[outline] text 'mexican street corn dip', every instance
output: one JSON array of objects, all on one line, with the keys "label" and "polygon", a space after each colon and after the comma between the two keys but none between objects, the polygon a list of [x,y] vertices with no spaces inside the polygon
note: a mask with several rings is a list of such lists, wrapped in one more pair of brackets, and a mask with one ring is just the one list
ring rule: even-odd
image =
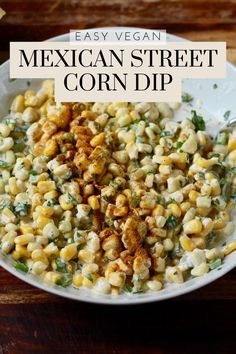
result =
[{"label": "text 'mexican street corn dip'", "polygon": [[[169,283],[182,283],[191,278],[201,276],[221,266],[225,256],[236,249],[236,241],[227,241],[228,236],[233,232],[231,214],[236,196],[236,130],[221,133],[214,139],[207,134],[204,118],[195,109],[183,115],[182,121],[178,122],[173,119],[180,105],[176,103],[126,103],[122,102],[100,103],[55,103],[53,81],[45,80],[37,93],[29,88],[24,94],[16,96],[12,103],[9,115],[0,121],[0,250],[14,259],[16,270],[36,274],[45,283],[64,287],[89,288],[98,293],[117,295],[126,292],[131,294],[149,291],[159,292]],[[189,105],[191,95],[183,94],[183,105]]]}]

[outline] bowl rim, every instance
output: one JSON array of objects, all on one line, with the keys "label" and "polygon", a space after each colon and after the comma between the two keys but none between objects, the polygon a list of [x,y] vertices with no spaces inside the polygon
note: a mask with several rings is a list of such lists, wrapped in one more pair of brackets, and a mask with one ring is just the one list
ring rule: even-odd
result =
[{"label": "bowl rim", "polygon": [[[168,299],[175,298],[201,288],[220,278],[231,270],[236,266],[236,256],[235,261],[228,264],[224,263],[223,264],[221,269],[216,271],[215,270],[208,273],[204,276],[198,278],[195,283],[184,287],[180,287],[167,293],[162,294],[162,290],[157,293],[153,292],[153,297],[142,297],[132,295],[125,297],[112,297],[107,298],[103,297],[89,297],[85,294],[80,294],[79,288],[77,294],[71,292],[58,286],[47,285],[41,281],[34,279],[31,274],[27,274],[17,270],[10,263],[14,261],[7,255],[0,252],[0,266],[13,275],[30,285],[55,295],[72,300],[96,304],[111,305],[131,305],[140,304],[163,301]],[[61,35],[50,38],[45,41],[68,41],[69,37],[69,32]],[[111,29],[116,30],[128,29],[131,30],[143,29],[144,28],[128,27],[100,27],[95,30]],[[171,38],[171,40],[180,42],[189,41],[187,39],[167,33],[167,38]],[[10,61],[9,59],[0,65],[0,70],[8,69]],[[236,74],[236,67],[227,61],[227,67],[232,73]],[[191,279],[182,284],[186,285]],[[10,261],[5,261],[5,259]]]}]

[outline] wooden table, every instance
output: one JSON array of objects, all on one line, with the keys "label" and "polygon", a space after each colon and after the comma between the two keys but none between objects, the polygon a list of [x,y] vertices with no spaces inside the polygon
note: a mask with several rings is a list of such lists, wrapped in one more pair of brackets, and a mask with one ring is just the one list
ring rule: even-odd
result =
[{"label": "wooden table", "polygon": [[[36,289],[24,283],[1,269],[0,274],[0,354],[65,353],[85,354],[89,353],[108,354],[144,353],[151,354],[194,353],[213,354],[235,353],[236,307],[236,269],[214,283],[192,293],[172,300],[144,305],[116,307],[87,304],[66,300]],[[40,40],[63,33],[70,29],[120,25],[150,28],[165,28],[170,32],[194,40],[227,40],[229,60],[236,64],[236,1],[214,0],[203,1],[175,0],[156,1],[152,0],[110,0],[53,1],[45,0],[0,0],[0,6],[8,13],[0,22],[0,62],[4,61],[8,56],[9,41]]]}]

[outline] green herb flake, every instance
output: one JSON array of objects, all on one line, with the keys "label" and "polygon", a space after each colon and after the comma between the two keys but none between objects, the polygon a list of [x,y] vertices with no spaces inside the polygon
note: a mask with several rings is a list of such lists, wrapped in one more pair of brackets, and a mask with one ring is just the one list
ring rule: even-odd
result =
[{"label": "green herb flake", "polygon": [[23,263],[19,261],[17,261],[15,265],[14,264],[15,269],[19,270],[25,273],[27,273],[29,269],[28,270],[28,266]]},{"label": "green herb flake", "polygon": [[3,168],[7,168],[11,166],[6,162],[2,160],[0,160],[0,167]]},{"label": "green herb flake", "polygon": [[226,145],[228,142],[228,134],[225,132],[221,132],[217,134],[216,141],[217,144]]},{"label": "green herb flake", "polygon": [[139,196],[135,193],[134,193],[132,201],[132,203],[135,208],[139,205],[140,201],[140,200]]},{"label": "green herb flake", "polygon": [[30,177],[32,174],[32,176],[36,176],[37,174],[38,173],[34,170],[30,170],[29,173]]},{"label": "green herb flake", "polygon": [[62,275],[64,276],[56,281],[56,285],[63,287],[65,287],[69,286],[72,282],[72,278],[73,278],[72,274],[68,273],[69,274]]},{"label": "green herb flake", "polygon": [[128,293],[132,293],[133,288],[132,287],[131,285],[127,284],[125,284],[122,289],[123,289],[123,291]]},{"label": "green herb flake", "polygon": [[184,103],[188,103],[192,101],[193,99],[193,98],[190,94],[186,93],[183,93],[182,96],[182,102]]},{"label": "green herb flake", "polygon": [[219,86],[215,83],[214,82],[213,89],[217,89],[218,87]]},{"label": "green herb flake", "polygon": [[184,142],[180,141],[177,141],[176,144],[176,148],[179,149],[181,148]]},{"label": "green herb flake", "polygon": [[178,220],[177,219],[174,215],[170,215],[167,219],[165,225],[168,229],[172,229],[176,228],[178,224]]},{"label": "green herb flake", "polygon": [[210,262],[209,261],[209,266],[211,270],[219,268],[221,266],[222,262],[220,258],[213,260]]},{"label": "green herb flake", "polygon": [[56,265],[56,271],[63,273],[66,273],[67,271],[66,263],[64,262],[59,258],[58,257],[55,261]]},{"label": "green herb flake", "polygon": [[91,273],[90,273],[86,275],[86,277],[89,281],[93,282],[93,277]]},{"label": "green herb flake", "polygon": [[191,118],[193,124],[195,125],[196,131],[204,131],[206,128],[205,122],[202,116],[198,115],[195,110],[192,110],[191,112],[192,116],[192,120]]},{"label": "green herb flake", "polygon": [[78,200],[73,196],[69,193],[68,194],[68,201],[74,205],[76,205],[80,204]]},{"label": "green herb flake", "polygon": [[162,130],[160,133],[160,137],[163,137],[172,136],[172,133],[169,131]]},{"label": "green herb flake", "polygon": [[230,110],[229,110],[225,112],[223,116],[226,121],[229,119],[231,112]]},{"label": "green herb flake", "polygon": [[216,236],[214,232],[211,232],[207,235],[206,246],[208,248],[210,247],[212,243],[215,239]]}]

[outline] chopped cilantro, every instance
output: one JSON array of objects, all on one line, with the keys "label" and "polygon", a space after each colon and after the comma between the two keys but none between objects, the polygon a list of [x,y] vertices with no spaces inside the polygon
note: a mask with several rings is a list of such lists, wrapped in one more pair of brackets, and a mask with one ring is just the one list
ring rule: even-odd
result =
[{"label": "chopped cilantro", "polygon": [[14,213],[20,216],[26,216],[28,214],[30,205],[26,202],[24,203],[20,203],[15,206],[14,207]]},{"label": "chopped cilantro", "polygon": [[27,273],[29,269],[28,270],[28,266],[23,263],[19,261],[17,261],[15,265],[14,264],[15,269],[19,270],[23,272]]},{"label": "chopped cilantro", "polygon": [[176,148],[179,149],[181,148],[184,142],[180,141],[177,141],[176,144]]},{"label": "chopped cilantro", "polygon": [[11,166],[6,162],[2,160],[0,160],[0,167],[3,168],[7,168]]},{"label": "chopped cilantro", "polygon": [[223,115],[225,120],[227,121],[229,119],[231,112],[230,110],[227,111],[223,114],[225,115]]},{"label": "chopped cilantro", "polygon": [[139,205],[140,201],[140,200],[139,196],[135,193],[134,193],[132,201],[132,203],[135,208]]},{"label": "chopped cilantro", "polygon": [[222,262],[220,258],[213,260],[210,262],[209,261],[209,266],[211,270],[215,269],[221,266]]},{"label": "chopped cilantro", "polygon": [[89,281],[93,282],[93,277],[91,273],[90,273],[86,275],[86,277]]},{"label": "chopped cilantro", "polygon": [[218,144],[225,145],[228,143],[228,134],[225,132],[219,132],[217,135],[216,139],[216,143]]},{"label": "chopped cilantro", "polygon": [[56,271],[64,273],[68,272],[67,271],[66,263],[64,262],[59,258],[58,257],[55,261],[56,265]]},{"label": "chopped cilantro", "polygon": [[186,93],[183,93],[182,96],[182,102],[187,103],[191,102],[193,99],[193,98],[190,94]]},{"label": "chopped cilantro", "polygon": [[165,225],[168,229],[172,229],[176,228],[178,224],[178,220],[177,219],[174,215],[170,215],[167,219]]},{"label": "chopped cilantro", "polygon": [[72,282],[72,274],[68,273],[69,274],[62,275],[64,276],[56,281],[56,285],[63,287],[65,287],[69,286]]},{"label": "chopped cilantro", "polygon": [[169,131],[162,130],[160,133],[160,137],[172,136],[171,135],[173,134]]},{"label": "chopped cilantro", "polygon": [[29,175],[36,176],[37,174],[38,173],[34,170],[30,170],[29,173]]},{"label": "chopped cilantro", "polygon": [[73,204],[74,205],[80,204],[78,200],[73,196],[69,193],[68,194],[68,198],[69,202]]},{"label": "chopped cilantro", "polygon": [[126,292],[131,293],[132,291],[133,290],[131,285],[127,284],[126,283],[123,287],[123,291]]},{"label": "chopped cilantro", "polygon": [[206,128],[205,122],[202,116],[198,115],[195,110],[193,110],[191,111],[192,115],[192,123],[195,125],[196,131],[200,131],[198,130],[204,131]]}]

